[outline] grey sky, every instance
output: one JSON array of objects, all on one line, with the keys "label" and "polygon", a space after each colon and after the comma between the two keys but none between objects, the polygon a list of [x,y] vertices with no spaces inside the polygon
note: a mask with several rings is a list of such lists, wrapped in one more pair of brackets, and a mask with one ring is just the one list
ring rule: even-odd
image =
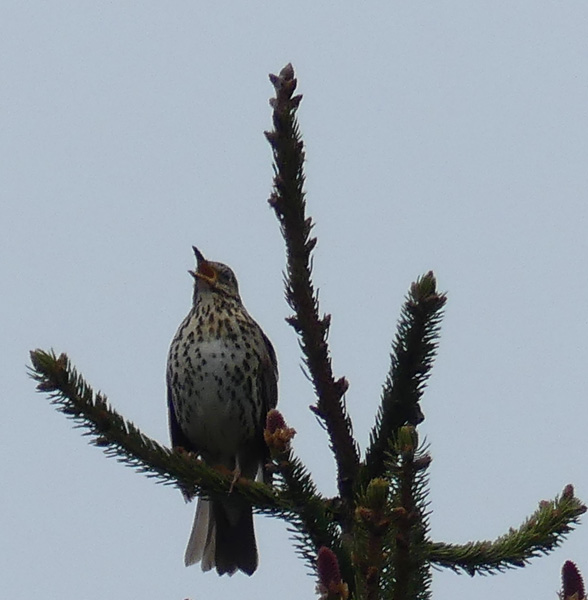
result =
[{"label": "grey sky", "polygon": [[[439,355],[423,405],[427,419],[420,430],[431,445],[431,529],[435,539],[458,542],[497,537],[532,513],[539,500],[553,498],[570,481],[588,502],[587,468],[583,456],[587,417],[587,284],[588,6],[582,1],[376,2],[27,2],[6,0],[0,10],[0,173],[3,217],[0,244],[2,371],[2,484],[0,488],[0,596],[13,599],[192,598],[260,597],[313,598],[315,584],[293,552],[282,523],[257,517],[260,569],[253,578],[222,578],[183,566],[182,557],[194,513],[176,490],[160,486],[104,457],[38,394],[24,372],[30,348],[64,350],[88,380],[149,435],[168,443],[164,377],[167,346],[191,302],[192,244],[197,243],[207,257],[230,264],[237,274],[246,306],[272,339],[280,360],[280,409],[298,433],[294,445],[326,494],[334,493],[333,468],[324,434],[308,409],[313,392],[302,374],[296,336],[283,320],[289,314],[282,292],[283,247],[276,221],[266,203],[271,183],[271,152],[261,132],[271,127],[267,75],[292,60],[304,97],[299,118],[306,143],[309,211],[316,221],[315,277],[324,311],[333,313],[331,340],[335,373],[351,380],[347,401],[362,449],[373,421],[402,300],[412,280],[432,268],[449,296]],[[492,578],[470,578],[445,572],[434,574],[434,599],[556,598],[561,564],[571,558],[588,574],[588,527],[584,525],[556,552],[525,569]]]}]

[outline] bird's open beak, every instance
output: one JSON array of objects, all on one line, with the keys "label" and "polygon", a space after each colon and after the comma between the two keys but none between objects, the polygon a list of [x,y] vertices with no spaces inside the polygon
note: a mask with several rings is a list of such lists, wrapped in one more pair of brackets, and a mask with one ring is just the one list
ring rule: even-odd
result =
[{"label": "bird's open beak", "polygon": [[197,269],[194,271],[189,269],[189,273],[196,279],[201,279],[210,284],[215,284],[217,277],[216,271],[204,257],[202,253],[193,245],[193,250],[197,260]]}]

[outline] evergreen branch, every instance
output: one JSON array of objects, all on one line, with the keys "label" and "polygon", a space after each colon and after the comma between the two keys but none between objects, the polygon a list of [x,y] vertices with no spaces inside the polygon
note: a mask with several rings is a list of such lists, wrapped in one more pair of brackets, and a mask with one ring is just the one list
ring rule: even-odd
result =
[{"label": "evergreen branch", "polygon": [[86,430],[85,434],[91,436],[93,444],[104,449],[107,455],[164,484],[174,485],[190,497],[196,494],[206,496],[212,493],[237,493],[251,503],[258,511],[291,518],[294,513],[286,493],[280,494],[269,486],[242,478],[233,483],[233,473],[222,473],[208,466],[189,453],[168,449],[146,436],[132,423],[121,416],[111,407],[103,394],[95,393],[71,365],[67,356],[63,353],[58,357],[52,352],[36,350],[31,352],[31,377],[38,382],[37,391],[48,393],[52,403],[62,412]]},{"label": "evergreen branch", "polygon": [[431,573],[427,555],[425,551],[428,531],[427,504],[428,490],[427,470],[432,460],[424,448],[419,448],[416,429],[411,426],[404,426],[399,431],[395,441],[393,451],[389,453],[386,469],[391,484],[392,524],[391,530],[393,536],[388,536],[387,553],[387,564],[383,570],[381,587],[384,597],[394,600],[428,600],[430,596]]},{"label": "evergreen branch", "polygon": [[296,315],[287,320],[298,333],[305,362],[311,376],[318,399],[312,409],[326,426],[337,465],[339,494],[348,502],[352,503],[352,490],[359,463],[358,449],[352,434],[352,424],[346,410],[343,397],[349,385],[345,378],[334,379],[327,340],[330,323],[330,314],[319,318],[319,302],[311,281],[312,252],[316,244],[316,238],[310,237],[313,224],[311,218],[305,216],[304,172],[303,167],[305,154],[295,113],[303,96],[293,96],[297,84],[292,66],[288,64],[278,76],[270,75],[270,79],[276,90],[276,95],[270,102],[273,108],[273,120],[274,130],[265,134],[273,150],[274,164],[274,188],[269,201],[278,218],[287,249],[286,300]]},{"label": "evergreen branch", "polygon": [[394,439],[399,429],[405,425],[416,425],[424,419],[419,405],[437,350],[443,308],[446,302],[446,295],[438,292],[434,275],[430,272],[412,284],[403,307],[391,356],[391,368],[383,389],[382,398],[375,425],[370,436],[370,445],[366,454],[366,466],[363,475],[366,481],[383,475],[386,456],[390,449],[389,440]]},{"label": "evergreen branch", "polygon": [[349,552],[343,546],[339,530],[330,513],[328,504],[318,492],[307,470],[297,458],[291,456],[280,463],[279,472],[284,487],[278,485],[279,489],[287,490],[289,499],[292,503],[293,511],[296,517],[288,519],[293,527],[288,529],[293,535],[298,554],[305,560],[312,570],[316,570],[317,551],[323,546],[330,548],[338,558],[343,580],[353,587],[353,574]]},{"label": "evergreen branch", "polygon": [[470,575],[502,572],[509,568],[524,567],[532,558],[546,554],[560,545],[569,532],[579,523],[579,518],[587,509],[576,496],[572,486],[568,485],[560,496],[552,501],[542,501],[535,513],[517,529],[512,529],[506,534],[493,541],[473,542],[461,545],[438,543],[428,543],[428,559],[432,564],[458,571],[464,571]]},{"label": "evergreen branch", "polygon": [[360,592],[359,597],[369,600],[378,600],[380,596],[380,589],[387,558],[386,538],[391,536],[392,513],[390,504],[390,484],[386,479],[378,478],[370,482],[364,492],[360,491],[357,498],[357,507],[355,511],[354,548],[353,553],[357,579],[356,584]]},{"label": "evergreen branch", "polygon": [[56,357],[55,353],[36,350],[31,353],[31,376],[38,382],[37,391],[49,393],[52,404],[86,430],[86,435],[93,437],[92,443],[104,449],[106,454],[167,485],[174,485],[189,496],[199,495],[208,496],[213,493],[231,493],[240,495],[254,506],[254,511],[283,518],[291,523],[298,551],[314,571],[316,567],[316,552],[324,544],[334,549],[347,573],[350,573],[350,560],[343,551],[338,530],[329,513],[327,503],[318,492],[306,469],[290,450],[280,454],[279,460],[274,460],[274,467],[283,482],[275,488],[243,478],[234,481],[233,473],[223,473],[209,466],[189,453],[165,448],[145,435],[134,425],[122,417],[111,407],[103,394],[96,394],[74,368],[65,354]]},{"label": "evergreen branch", "polygon": [[296,432],[287,426],[283,417],[279,411],[272,409],[268,414],[264,438],[270,450],[271,460],[268,466],[270,472],[277,474],[276,489],[286,493],[296,515],[296,519],[289,519],[294,528],[288,529],[293,535],[297,552],[307,563],[313,571],[317,572],[317,551],[325,546],[335,553],[344,581],[353,584],[353,574],[349,552],[343,547],[340,534],[330,501],[326,501],[318,491],[307,469],[293,453],[290,443]]}]

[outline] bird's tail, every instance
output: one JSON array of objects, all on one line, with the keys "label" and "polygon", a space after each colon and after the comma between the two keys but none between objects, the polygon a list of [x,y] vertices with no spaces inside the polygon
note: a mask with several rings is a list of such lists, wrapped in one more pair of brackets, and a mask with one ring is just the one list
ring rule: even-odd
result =
[{"label": "bird's tail", "polygon": [[199,498],[194,521],[184,558],[186,567],[202,560],[202,568],[205,572],[209,570],[214,566],[215,544],[216,537],[215,530],[215,524],[210,514],[211,510],[211,501]]},{"label": "bird's tail", "polygon": [[185,564],[188,566],[201,561],[203,571],[207,571],[215,567],[219,575],[227,574],[232,575],[239,569],[249,575],[253,574],[258,564],[258,558],[251,506],[238,498],[228,498],[210,500],[200,499],[198,501],[194,523],[185,554]]}]

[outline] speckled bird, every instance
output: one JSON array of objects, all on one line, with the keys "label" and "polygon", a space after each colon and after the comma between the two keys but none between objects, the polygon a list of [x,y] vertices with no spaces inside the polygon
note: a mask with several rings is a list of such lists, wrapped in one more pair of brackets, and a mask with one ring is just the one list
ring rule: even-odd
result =
[{"label": "speckled bird", "polygon": [[[223,467],[233,472],[234,476],[269,481],[265,466],[269,455],[263,436],[267,412],[277,404],[277,360],[272,344],[244,307],[239,292],[237,280],[232,270],[224,264],[206,260],[197,248],[193,247],[197,262],[196,271],[189,271],[194,279],[193,305],[171,342],[167,366],[167,386],[170,430],[173,445],[194,453],[209,465]],[[200,562],[204,572],[216,567],[218,574],[234,574],[238,569],[251,576],[258,566],[258,555],[253,523],[252,506],[234,493],[211,496],[210,500],[199,498],[193,527],[185,554],[185,566]]]}]

